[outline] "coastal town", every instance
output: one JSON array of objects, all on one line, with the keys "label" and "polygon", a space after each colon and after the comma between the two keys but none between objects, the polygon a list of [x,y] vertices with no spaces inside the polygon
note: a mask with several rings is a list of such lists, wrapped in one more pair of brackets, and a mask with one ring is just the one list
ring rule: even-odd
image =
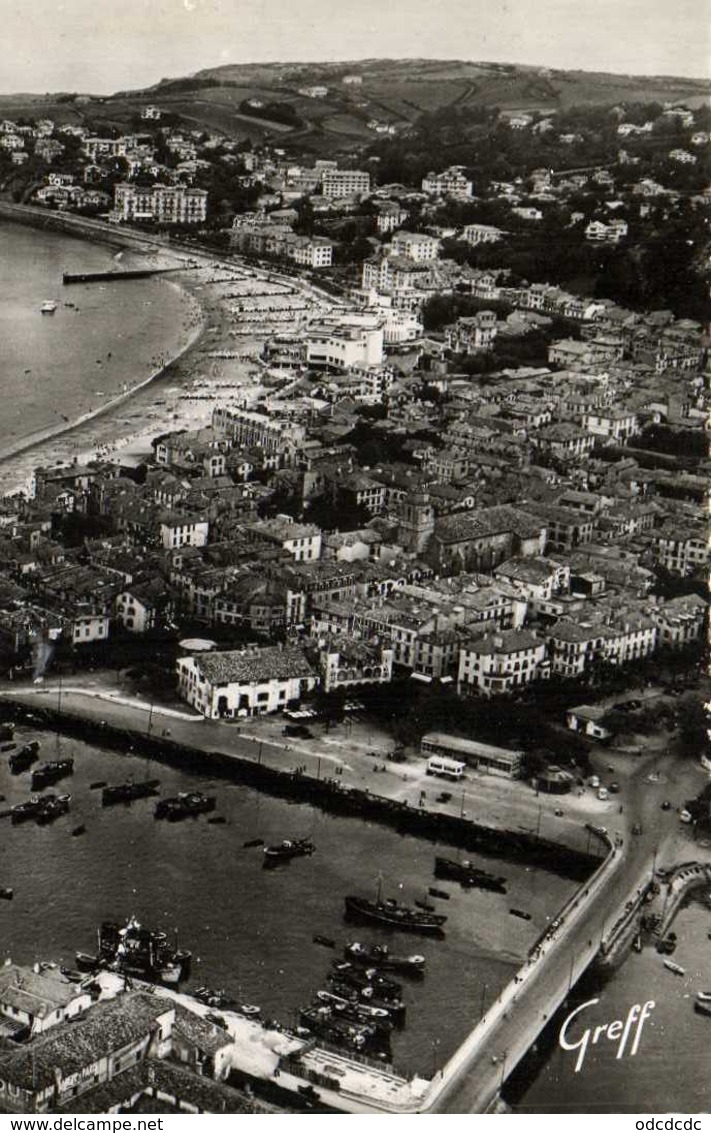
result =
[{"label": "coastal town", "polygon": [[[227,132],[195,127],[162,100],[135,99],[123,130],[99,98],[66,103],[67,115],[0,120],[0,220],[56,229],[124,249],[105,271],[63,280],[60,300],[36,318],[58,320],[95,287],[123,288],[123,276],[165,274],[197,304],[184,354],[158,371],[125,435],[70,421],[5,464],[4,476],[33,468],[0,499],[0,666],[5,762],[28,776],[38,772],[33,728],[145,751],[148,758],[248,783],[260,790],[457,847],[456,861],[438,852],[435,878],[505,894],[504,878],[460,858],[458,848],[581,871],[563,910],[526,930],[527,910],[505,907],[518,925],[516,975],[472,1022],[473,1030],[442,1067],[402,1075],[384,1039],[405,1017],[397,964],[414,986],[424,976],[406,945],[334,960],[338,976],[291,1028],[219,993],[180,991],[160,976],[176,959],[144,959],[158,940],[116,908],[124,942],[75,967],[10,962],[0,969],[0,1108],[9,1112],[329,1112],[494,1112],[506,1081],[590,963],[614,964],[630,949],[672,953],[670,926],[683,898],[711,880],[711,744],[707,727],[709,422],[708,187],[711,120],[709,101],[635,102],[547,111],[488,108],[478,116],[476,142],[441,143],[444,122],[415,125],[376,106],[366,71],[354,66],[298,79],[289,99],[244,98],[241,118],[296,128],[302,103],[359,107],[362,142],[325,158],[279,133],[237,140]],[[450,894],[433,888],[415,910],[388,899],[344,898],[362,921],[436,935]],[[155,816],[179,820],[205,797],[196,789]],[[275,857],[312,854],[308,838],[270,848]],[[679,784],[651,798],[648,785]],[[0,817],[18,822],[17,802]]]}]

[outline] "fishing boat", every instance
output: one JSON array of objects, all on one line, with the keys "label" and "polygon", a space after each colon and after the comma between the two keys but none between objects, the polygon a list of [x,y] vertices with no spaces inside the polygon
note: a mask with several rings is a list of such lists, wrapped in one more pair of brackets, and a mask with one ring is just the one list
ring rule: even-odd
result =
[{"label": "fishing boat", "polygon": [[336,942],[332,938],[317,934],[312,937],[313,942],[327,948],[331,949],[335,948]]},{"label": "fishing boat", "polygon": [[402,955],[392,954],[386,944],[373,944],[369,948],[357,941],[347,943],[344,949],[344,956],[359,965],[368,967],[373,966],[384,971],[395,971],[406,975],[423,976],[427,958],[419,954]]},{"label": "fishing boat", "polygon": [[382,1050],[383,1040],[381,1032],[371,1025],[357,1023],[337,1016],[329,1005],[320,1003],[303,1009],[299,1012],[299,1023],[306,1032],[323,1038],[335,1046],[360,1053],[368,1053],[377,1054]]},{"label": "fishing boat", "polygon": [[40,790],[46,786],[51,785],[63,778],[73,774],[74,764],[73,757],[44,763],[32,772],[31,785],[33,791]]},{"label": "fishing boat", "polygon": [[61,795],[56,797],[52,796],[41,799],[42,805],[36,817],[36,821],[38,825],[46,825],[52,822],[57,818],[68,813],[71,799],[71,795]]},{"label": "fishing boat", "polygon": [[71,796],[67,795],[58,796],[49,795],[45,796],[33,796],[25,802],[17,804],[10,809],[11,821],[14,826],[27,821],[33,820],[39,824],[46,824],[63,814],[68,813]]},{"label": "fishing boat", "polygon": [[315,846],[312,840],[306,839],[284,840],[280,843],[264,847],[265,864],[272,864],[278,861],[288,860],[301,856],[309,856],[315,852]]},{"label": "fishing boat", "polygon": [[10,887],[0,887],[0,899],[7,900],[12,900],[14,895],[14,890]]},{"label": "fishing boat", "polygon": [[250,848],[259,847],[264,845],[264,840],[261,838],[253,838],[248,840],[243,843],[243,848]]},{"label": "fishing boat", "polygon": [[331,1006],[335,1012],[343,1017],[375,1026],[381,1031],[390,1032],[393,1028],[393,1022],[387,1009],[383,1007],[377,1007],[339,996],[330,991],[321,990],[317,991],[317,999],[321,1002]]},{"label": "fishing boat", "polygon": [[158,792],[159,780],[152,779],[142,782],[136,782],[129,780],[122,784],[111,786],[105,786],[102,791],[102,806],[108,806],[120,803],[129,803],[137,799],[156,796]]},{"label": "fishing boat", "polygon": [[460,861],[437,856],[435,860],[435,878],[458,881],[462,886],[487,890],[506,894],[506,878],[494,876],[467,859]]},{"label": "fishing boat", "polygon": [[57,302],[51,300],[43,302],[40,308],[40,312],[43,314],[54,314],[58,306]]},{"label": "fishing boat", "polygon": [[170,821],[180,821],[189,817],[196,817],[202,814],[214,811],[216,807],[216,800],[214,796],[207,796],[199,792],[180,792],[177,796],[160,800],[156,805],[154,814],[156,819],[166,819]]},{"label": "fishing boat", "polygon": [[666,959],[663,962],[663,966],[675,974],[681,976],[685,976],[685,969],[673,961]]},{"label": "fishing boat", "polygon": [[699,1002],[710,1003],[711,1005],[711,991],[700,990],[696,993],[696,997]]},{"label": "fishing boat", "polygon": [[531,920],[531,914],[525,911],[521,910],[517,908],[510,908],[509,912],[511,916],[512,915],[524,920]]},{"label": "fishing boat", "polygon": [[709,1002],[701,1001],[697,999],[694,1004],[694,1009],[697,1013],[709,1016],[711,1016],[711,1003]]},{"label": "fishing boat", "polygon": [[442,935],[442,927],[448,918],[444,915],[425,911],[401,905],[393,899],[382,899],[379,892],[375,901],[360,896],[350,895],[344,898],[347,916],[385,925],[391,928],[421,934]]},{"label": "fishing boat", "polygon": [[8,763],[10,771],[13,775],[19,774],[29,769],[32,764],[37,761],[40,746],[38,741],[31,741],[9,755],[8,759]]},{"label": "fishing boat", "polygon": [[351,988],[360,991],[368,987],[381,998],[395,1000],[399,999],[402,993],[402,985],[386,976],[375,968],[358,968],[349,961],[332,962],[332,978],[347,983]]},{"label": "fishing boat", "polygon": [[191,952],[178,949],[177,942],[172,947],[165,933],[143,927],[134,916],[123,925],[113,922],[102,922],[98,930],[98,950],[96,958],[83,953],[76,953],[77,967],[82,971],[87,962],[119,974],[160,981],[173,986],[190,976]]},{"label": "fishing boat", "polygon": [[395,1026],[400,1027],[405,1026],[406,1004],[399,998],[383,998],[376,993],[375,989],[368,985],[357,989],[348,984],[331,977],[329,982],[334,994],[353,1003],[358,1003],[384,1010]]}]

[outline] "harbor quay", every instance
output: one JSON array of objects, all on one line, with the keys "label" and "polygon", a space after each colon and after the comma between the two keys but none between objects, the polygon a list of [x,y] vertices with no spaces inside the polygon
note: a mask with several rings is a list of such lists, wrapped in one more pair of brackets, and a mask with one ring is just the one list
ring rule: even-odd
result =
[{"label": "harbor quay", "polygon": [[[494,1103],[503,1084],[599,950],[602,933],[596,923],[609,917],[626,885],[624,842],[598,832],[591,848],[605,855],[530,950],[527,958],[452,1057],[431,1079],[404,1079],[391,1071],[324,1048],[315,1040],[284,1047],[283,1035],[276,1045],[253,1020],[248,1022],[253,1039],[272,1052],[256,1073],[253,1058],[241,1059],[240,1051],[253,1052],[253,1045],[236,1040],[232,1068],[258,1091],[277,1074],[278,1087],[299,1094],[299,1088],[312,1085],[324,1105],[348,1112],[483,1112]],[[351,793],[338,783],[339,776],[307,774],[301,764],[297,776],[284,768],[285,751],[237,734],[236,729],[189,717],[178,710],[97,695],[89,690],[63,689],[59,717],[56,712],[59,689],[37,687],[5,689],[2,695],[7,707],[49,717],[60,732],[101,737],[101,742],[110,746],[142,748],[156,758],[183,762],[188,755],[198,764],[220,774],[228,759],[237,775],[251,774],[263,789],[280,791],[287,781],[318,806]],[[393,819],[387,804],[397,803],[397,819],[418,831],[426,830],[428,821],[460,833],[466,846],[466,828],[475,825],[460,814],[440,816],[426,806],[403,806],[387,794],[386,776],[379,772],[374,776],[381,794],[377,797],[355,792],[349,803],[367,806],[369,817]],[[512,832],[510,850],[537,855],[534,835]],[[561,855],[574,854],[571,848],[557,847]],[[329,1089],[335,1072],[338,1090]],[[274,764],[277,754],[281,761],[281,770]]]}]

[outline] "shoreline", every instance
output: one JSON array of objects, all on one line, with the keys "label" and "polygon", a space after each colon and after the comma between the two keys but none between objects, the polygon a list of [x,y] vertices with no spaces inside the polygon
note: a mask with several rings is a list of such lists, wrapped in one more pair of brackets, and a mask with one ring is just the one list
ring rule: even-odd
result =
[{"label": "shoreline", "polygon": [[194,297],[188,288],[172,281],[164,281],[181,289],[191,296],[200,312],[200,321],[188,340],[180,350],[157,369],[151,372],[148,376],[95,409],[90,410],[71,421],[47,428],[26,437],[6,448],[0,448],[0,466],[12,459],[30,451],[39,445],[70,433],[90,422],[107,414],[126,402],[163,376],[196,345],[204,335],[207,324],[207,315],[202,305]]},{"label": "shoreline", "polygon": [[[127,252],[169,258],[182,262],[167,264],[178,272],[199,260],[201,266],[215,270],[237,268],[242,265],[230,264],[199,249],[194,253],[172,247],[156,238],[114,228],[101,222],[9,203],[0,200],[0,222],[17,223],[38,231],[51,230],[68,237],[113,248],[119,247]],[[193,328],[186,342],[157,368],[129,388],[121,391],[107,402],[68,421],[39,430],[0,448],[0,469],[4,468],[9,462],[59,438],[67,436],[96,420],[107,419],[120,407],[126,405],[162,378],[169,376],[173,367],[189,358],[190,352],[196,349],[205,337],[211,313],[195,293],[201,282],[198,276],[194,284],[184,278],[161,280],[189,297],[194,306],[198,325]],[[30,478],[19,473],[17,482],[2,489],[1,493],[4,497],[27,493]],[[134,439],[130,432],[118,433],[112,443],[117,447],[128,445]],[[88,454],[76,454],[79,461]],[[195,374],[187,374],[188,383]],[[156,433],[163,431],[157,426]]]}]

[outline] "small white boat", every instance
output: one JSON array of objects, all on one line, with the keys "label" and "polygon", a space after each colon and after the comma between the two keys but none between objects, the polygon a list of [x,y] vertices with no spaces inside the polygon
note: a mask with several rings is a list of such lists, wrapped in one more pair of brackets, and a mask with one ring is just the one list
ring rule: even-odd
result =
[{"label": "small white boat", "polygon": [[41,306],[40,310],[42,314],[54,314],[58,306],[57,302],[50,300],[44,302]]},{"label": "small white boat", "polygon": [[686,975],[685,974],[685,969],[679,965],[669,959],[665,959],[663,963],[666,968],[675,974],[682,976]]},{"label": "small white boat", "polygon": [[701,1002],[706,1002],[711,1003],[711,991],[697,991],[697,999]]}]

